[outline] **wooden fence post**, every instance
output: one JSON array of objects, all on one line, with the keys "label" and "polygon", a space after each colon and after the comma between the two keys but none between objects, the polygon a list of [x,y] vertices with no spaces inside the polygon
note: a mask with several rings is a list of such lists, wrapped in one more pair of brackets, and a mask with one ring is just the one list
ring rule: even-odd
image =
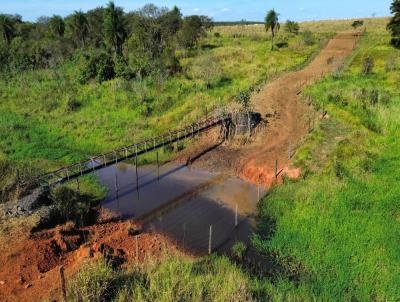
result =
[{"label": "wooden fence post", "polygon": [[66,284],[65,279],[64,268],[62,265],[59,269],[60,277],[62,295],[62,300],[65,302],[67,301]]},{"label": "wooden fence post", "polygon": [[236,203],[235,216],[235,229],[238,225],[238,206]]},{"label": "wooden fence post", "polygon": [[209,243],[208,250],[208,254],[211,255],[212,247],[212,225],[210,225],[209,234]]},{"label": "wooden fence post", "polygon": [[159,154],[157,150],[156,154],[157,158],[157,178],[159,182],[160,176],[160,172],[159,167],[160,169],[159,160]]}]

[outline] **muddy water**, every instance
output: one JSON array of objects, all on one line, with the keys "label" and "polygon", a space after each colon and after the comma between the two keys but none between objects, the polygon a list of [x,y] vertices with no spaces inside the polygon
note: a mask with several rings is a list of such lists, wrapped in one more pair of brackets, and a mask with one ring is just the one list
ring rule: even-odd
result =
[{"label": "muddy water", "polygon": [[[253,225],[252,216],[255,212],[259,195],[257,187],[239,179],[196,169],[191,169],[185,166],[178,166],[170,164],[162,166],[159,170],[155,167],[142,167],[138,169],[138,187],[137,184],[135,166],[127,164],[119,164],[102,169],[97,172],[101,182],[108,187],[108,195],[101,205],[106,209],[116,213],[123,219],[132,218],[137,218],[143,222],[146,229],[164,233],[181,247],[195,254],[206,254],[208,250],[210,230],[212,225],[211,241],[213,250],[222,249],[227,249],[237,240],[248,242]],[[237,221],[238,226],[234,227]]]}]

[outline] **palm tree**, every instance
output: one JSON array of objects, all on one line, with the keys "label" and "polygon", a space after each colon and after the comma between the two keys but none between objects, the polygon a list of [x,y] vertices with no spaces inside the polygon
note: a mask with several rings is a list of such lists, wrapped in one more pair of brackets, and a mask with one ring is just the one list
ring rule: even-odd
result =
[{"label": "palm tree", "polygon": [[265,26],[267,33],[270,29],[271,30],[272,36],[272,48],[270,49],[274,49],[274,40],[275,36],[279,30],[280,28],[279,17],[278,19],[279,15],[275,10],[270,10],[267,14],[265,18]]},{"label": "palm tree", "polygon": [[12,42],[11,41],[15,34],[15,28],[13,19],[6,15],[2,15],[4,14],[0,15],[0,31],[3,37],[3,38],[8,45]]},{"label": "palm tree", "polygon": [[113,1],[110,1],[105,11],[104,25],[105,37],[107,42],[115,51],[118,56],[122,56],[122,47],[125,40],[127,36],[127,29],[126,31],[127,21],[125,15],[122,8],[116,7]]},{"label": "palm tree", "polygon": [[62,37],[64,36],[65,28],[65,23],[62,17],[57,15],[55,15],[50,19],[49,24],[49,26],[52,33],[53,34],[61,38]]},{"label": "palm tree", "polygon": [[89,28],[88,21],[85,15],[82,11],[75,11],[73,15],[71,17],[69,25],[71,29],[71,31],[73,38],[84,46],[85,46],[87,37],[89,32]]}]

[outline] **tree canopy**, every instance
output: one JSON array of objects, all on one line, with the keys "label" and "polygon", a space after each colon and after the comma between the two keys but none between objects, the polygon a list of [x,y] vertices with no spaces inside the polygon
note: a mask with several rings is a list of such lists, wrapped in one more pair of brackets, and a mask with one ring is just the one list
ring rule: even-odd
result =
[{"label": "tree canopy", "polygon": [[396,47],[400,49],[400,0],[394,0],[392,4],[391,5],[391,11],[394,15],[391,19],[387,26],[388,29],[391,33],[392,37],[391,44]]},{"label": "tree canopy", "polygon": [[144,77],[154,73],[160,72],[166,75],[179,72],[180,68],[177,53],[178,48],[182,51],[195,49],[200,41],[213,26],[212,20],[208,17],[195,15],[183,17],[179,8],[175,6],[170,9],[149,4],[135,11],[126,12],[111,1],[104,7],[99,7],[86,12],[77,11],[64,18],[57,15],[50,17],[42,16],[35,22],[23,22],[21,17],[17,15],[0,15],[0,72],[17,71],[29,69],[53,67],[64,62],[73,61],[77,68],[77,79],[81,82],[85,82],[91,79],[102,81],[118,76],[129,78],[138,76]]},{"label": "tree canopy", "polygon": [[274,40],[276,35],[280,28],[279,18],[279,14],[274,10],[270,10],[267,14],[265,18],[265,28],[267,32],[270,31],[271,31],[272,37],[272,50],[274,47]]}]

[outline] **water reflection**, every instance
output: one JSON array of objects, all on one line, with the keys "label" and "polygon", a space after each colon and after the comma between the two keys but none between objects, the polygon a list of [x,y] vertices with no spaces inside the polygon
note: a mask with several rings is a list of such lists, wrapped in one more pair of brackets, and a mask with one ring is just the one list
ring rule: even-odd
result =
[{"label": "water reflection", "polygon": [[190,169],[185,166],[178,166],[170,164],[160,167],[159,171],[154,167],[144,167],[138,169],[138,186],[136,178],[136,168],[132,165],[120,163],[106,168],[97,172],[101,182],[109,188],[107,198],[103,201],[102,206],[111,211],[118,213],[122,219],[131,218],[136,218],[142,221],[146,229],[164,233],[183,248],[197,254],[204,254],[208,252],[210,226],[212,226],[212,250],[228,248],[235,240],[248,241],[248,237],[251,232],[253,221],[250,216],[255,212],[259,193],[257,187],[239,179],[196,169]]}]

